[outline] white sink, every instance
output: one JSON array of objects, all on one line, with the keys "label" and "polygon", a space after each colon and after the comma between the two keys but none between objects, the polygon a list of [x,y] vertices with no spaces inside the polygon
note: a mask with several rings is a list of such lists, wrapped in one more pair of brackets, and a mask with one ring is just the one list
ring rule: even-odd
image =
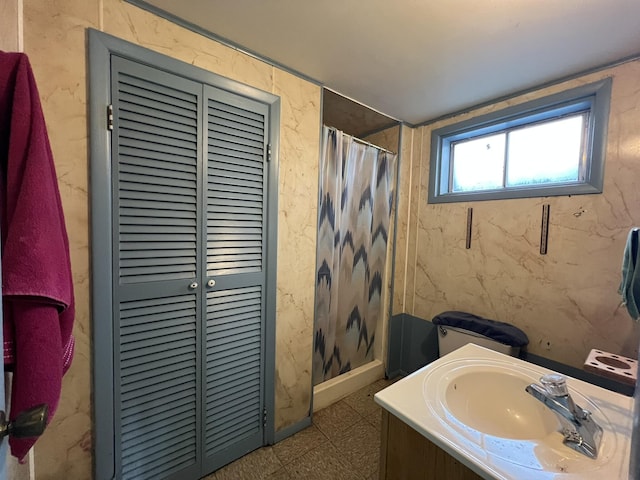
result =
[{"label": "white sink", "polygon": [[497,366],[490,369],[474,366],[470,368],[461,368],[458,375],[449,378],[442,398],[439,403],[459,422],[481,432],[498,437],[514,439],[541,439],[557,431],[560,426],[556,416],[540,402],[525,392],[525,387],[536,380],[518,375]]},{"label": "white sink", "polygon": [[564,446],[559,422],[553,412],[525,391],[527,385],[538,382],[541,376],[552,372],[547,369],[475,345],[469,344],[438,360],[375,395],[375,401],[480,475],[488,479],[627,479],[633,399],[569,377],[566,382],[573,400],[583,408],[591,411],[594,419],[604,430],[598,456],[595,460]]}]

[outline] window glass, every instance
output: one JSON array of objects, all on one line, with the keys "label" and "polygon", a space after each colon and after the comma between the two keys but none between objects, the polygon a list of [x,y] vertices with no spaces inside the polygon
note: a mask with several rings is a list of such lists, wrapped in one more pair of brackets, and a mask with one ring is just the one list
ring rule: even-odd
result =
[{"label": "window glass", "polygon": [[501,188],[503,184],[506,134],[502,133],[455,143],[452,149],[452,161],[453,165],[452,172],[452,191],[456,192],[480,190],[486,190]]},{"label": "window glass", "polygon": [[539,124],[518,129],[510,132],[507,155],[508,163],[506,187],[516,186],[557,183],[578,182],[581,178],[582,156],[584,141],[586,114],[580,114],[571,117]]}]

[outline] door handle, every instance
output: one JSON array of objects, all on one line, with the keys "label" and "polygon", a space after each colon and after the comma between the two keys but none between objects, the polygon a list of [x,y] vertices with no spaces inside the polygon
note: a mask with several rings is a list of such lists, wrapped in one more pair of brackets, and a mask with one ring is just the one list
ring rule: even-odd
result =
[{"label": "door handle", "polygon": [[0,442],[5,436],[10,435],[17,438],[37,437],[43,433],[46,427],[48,416],[48,405],[41,404],[18,414],[14,421],[10,422],[6,420],[6,416],[4,411],[0,411]]},{"label": "door handle", "polygon": [[207,286],[209,287],[213,287],[217,284],[216,283],[214,279],[209,279],[207,283]]}]

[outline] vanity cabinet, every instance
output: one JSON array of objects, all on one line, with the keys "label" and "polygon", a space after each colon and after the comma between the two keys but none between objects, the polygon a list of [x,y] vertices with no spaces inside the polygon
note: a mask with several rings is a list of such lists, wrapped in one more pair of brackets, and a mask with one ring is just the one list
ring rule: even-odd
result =
[{"label": "vanity cabinet", "polygon": [[379,480],[482,480],[480,476],[458,461],[401,420],[383,409],[382,413],[381,446],[379,473]]}]

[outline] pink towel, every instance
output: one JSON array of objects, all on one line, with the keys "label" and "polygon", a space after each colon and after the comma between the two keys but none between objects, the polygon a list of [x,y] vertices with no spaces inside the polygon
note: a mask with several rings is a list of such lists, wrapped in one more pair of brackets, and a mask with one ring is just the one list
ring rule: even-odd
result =
[{"label": "pink towel", "polygon": [[[2,279],[4,348],[5,367],[14,372],[13,380],[10,419],[14,419],[18,413],[42,403],[49,404],[50,420],[58,406],[63,375],[69,367],[73,353],[73,337],[74,301],[68,242],[52,155],[35,80],[28,59],[25,54],[0,52],[0,207],[2,243]],[[21,439],[9,438],[12,454],[22,460],[37,438]]]}]

